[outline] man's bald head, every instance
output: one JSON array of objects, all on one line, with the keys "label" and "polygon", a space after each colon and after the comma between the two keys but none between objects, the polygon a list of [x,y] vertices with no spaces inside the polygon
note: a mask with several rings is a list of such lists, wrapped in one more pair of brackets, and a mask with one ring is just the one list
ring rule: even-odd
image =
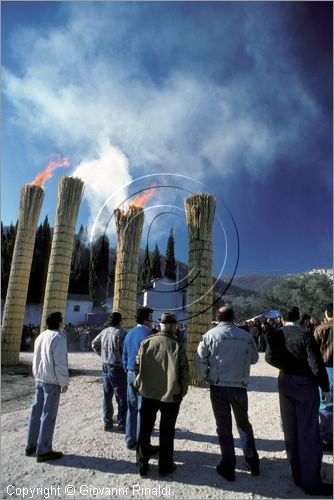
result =
[{"label": "man's bald head", "polygon": [[222,306],[224,307],[219,308],[217,316],[218,321],[221,322],[225,321],[228,322],[232,322],[234,319],[234,313],[231,307],[227,306]]}]

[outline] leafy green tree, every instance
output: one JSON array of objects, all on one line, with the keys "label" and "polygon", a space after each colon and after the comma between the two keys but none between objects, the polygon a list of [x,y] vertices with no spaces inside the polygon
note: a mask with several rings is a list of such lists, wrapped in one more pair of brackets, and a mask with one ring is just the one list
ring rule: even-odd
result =
[{"label": "leafy green tree", "polygon": [[327,303],[332,302],[333,286],[333,282],[327,275],[319,273],[313,274],[304,274],[297,276],[288,277],[281,280],[282,281],[262,296],[262,304],[263,310],[278,309],[281,307],[290,307],[295,306],[299,307],[301,314],[305,312],[311,315],[317,320],[322,320]]},{"label": "leafy green tree", "polygon": [[167,242],[166,253],[165,266],[165,270],[164,275],[169,278],[173,280],[177,279],[176,278],[176,265],[174,249],[174,244],[173,229],[171,229],[169,235]]},{"label": "leafy green tree", "polygon": [[153,278],[158,278],[162,276],[161,269],[161,259],[160,254],[157,243],[156,245],[152,255],[152,272]]},{"label": "leafy green tree", "polygon": [[109,239],[105,236],[101,236],[92,243],[91,250],[91,257],[89,273],[89,286],[90,292],[94,305],[100,305],[106,301],[108,292],[109,278]]}]

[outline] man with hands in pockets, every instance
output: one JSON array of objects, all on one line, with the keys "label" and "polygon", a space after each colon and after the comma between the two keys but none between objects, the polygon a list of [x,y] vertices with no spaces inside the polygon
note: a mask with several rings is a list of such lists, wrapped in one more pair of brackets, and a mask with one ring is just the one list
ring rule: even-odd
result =
[{"label": "man with hands in pockets", "polygon": [[244,456],[253,477],[259,475],[259,458],[256,448],[252,426],[248,417],[248,403],[247,388],[250,371],[250,365],[257,363],[259,357],[254,339],[251,334],[237,327],[234,323],[234,313],[231,307],[225,306],[218,309],[218,325],[208,331],[202,338],[195,356],[195,368],[200,379],[208,381],[210,385],[210,396],[217,427],[217,432],[222,455],[221,460],[216,469],[219,475],[230,481],[235,481],[235,473],[236,461],[232,428],[231,408],[233,411],[240,437]]},{"label": "man with hands in pockets", "polygon": [[37,462],[41,462],[58,459],[62,457],[64,453],[52,450],[52,443],[61,392],[66,392],[69,384],[69,377],[67,353],[67,341],[66,336],[63,332],[63,319],[61,312],[53,312],[46,319],[48,329],[42,332],[37,338],[35,343],[32,369],[36,384],[36,391],[29,422],[25,455],[30,456],[36,452],[37,458]]}]

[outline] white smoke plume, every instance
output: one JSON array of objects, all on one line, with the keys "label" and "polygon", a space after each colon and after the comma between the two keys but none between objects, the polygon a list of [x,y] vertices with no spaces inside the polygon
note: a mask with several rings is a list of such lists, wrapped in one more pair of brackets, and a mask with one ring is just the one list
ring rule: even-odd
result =
[{"label": "white smoke plume", "polygon": [[90,218],[88,222],[88,228],[90,233],[94,229],[94,236],[103,233],[107,229],[107,234],[113,231],[113,225],[111,221],[107,227],[108,221],[114,209],[126,199],[127,195],[127,190],[126,185],[131,181],[131,177],[127,158],[119,149],[107,142],[102,147],[98,158],[89,160],[84,160],[77,166],[72,175],[81,178],[85,183],[85,191],[84,198],[87,201],[90,213]]}]

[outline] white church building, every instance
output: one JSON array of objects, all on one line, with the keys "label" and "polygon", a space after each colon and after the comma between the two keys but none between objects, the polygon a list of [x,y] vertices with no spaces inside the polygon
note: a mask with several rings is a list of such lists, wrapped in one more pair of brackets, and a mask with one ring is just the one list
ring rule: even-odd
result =
[{"label": "white church building", "polygon": [[142,297],[142,304],[153,309],[153,322],[157,322],[163,312],[172,312],[176,317],[178,321],[186,322],[185,319],[187,316],[186,306],[187,302],[187,291],[184,282],[176,282],[166,277],[158,278],[153,280],[145,286],[141,293]]}]

